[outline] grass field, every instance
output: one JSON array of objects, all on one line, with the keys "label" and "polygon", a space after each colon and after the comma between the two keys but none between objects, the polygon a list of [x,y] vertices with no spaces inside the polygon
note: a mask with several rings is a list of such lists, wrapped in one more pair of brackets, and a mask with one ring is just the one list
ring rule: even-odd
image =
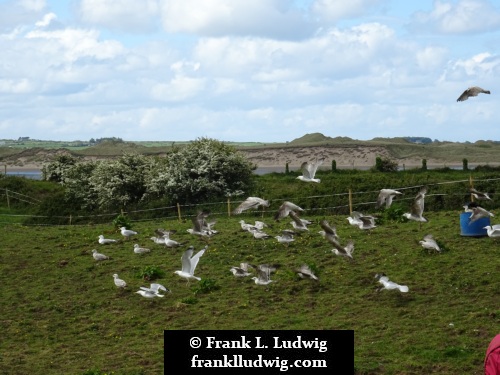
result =
[{"label": "grass field", "polygon": [[[262,220],[271,225],[266,231],[273,236],[285,228],[292,228],[288,220],[272,221],[276,207],[272,206],[264,215],[250,213],[232,217],[218,216],[215,228],[220,232],[208,241],[208,249],[199,262],[196,274],[203,279],[189,286],[173,272],[180,269],[180,257],[186,246],[193,245],[197,251],[206,244],[185,231],[192,226],[188,217],[185,221],[172,220],[134,222],[133,228],[140,234],[127,242],[111,224],[79,226],[37,226],[3,225],[0,265],[2,303],[1,307],[0,374],[163,374],[164,367],[163,331],[184,329],[319,330],[351,329],[355,330],[355,367],[358,374],[482,374],[482,364],[487,345],[500,328],[500,242],[489,237],[473,238],[460,236],[459,211],[428,212],[429,222],[422,225],[412,222],[385,221],[369,233],[350,226],[345,215],[301,216],[313,220],[309,231],[296,239],[288,248],[272,239],[258,241],[240,229],[239,220]],[[251,279],[236,279],[228,269],[244,261],[256,264],[275,263],[280,265],[269,287],[255,285]],[[351,238],[355,243],[354,261],[332,255],[331,247],[319,234],[319,220],[324,218],[336,226],[343,245]],[[133,292],[150,283],[140,276],[154,271],[160,275],[156,280],[172,291],[163,298],[148,300]],[[150,241],[156,228],[177,229],[172,238],[184,243],[181,248],[167,249]],[[378,292],[374,274],[385,272],[390,279],[409,286],[408,294],[385,290]],[[443,253],[427,252],[417,242],[429,232],[443,245]],[[293,271],[304,262],[317,270],[319,282],[299,279]],[[92,258],[91,249],[97,249],[113,258],[99,263]],[[129,283],[126,290],[118,290],[113,283],[114,272]],[[100,235],[121,240],[117,244],[99,245],[96,238]],[[133,253],[133,243],[149,247],[152,253],[139,255]]]}]

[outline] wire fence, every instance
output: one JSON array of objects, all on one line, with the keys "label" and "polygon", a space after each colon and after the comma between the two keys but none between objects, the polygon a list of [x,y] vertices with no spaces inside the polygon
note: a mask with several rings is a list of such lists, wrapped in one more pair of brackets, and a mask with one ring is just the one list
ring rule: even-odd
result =
[{"label": "wire fence", "polygon": [[[194,217],[202,210],[209,210],[211,216],[233,216],[232,211],[244,200],[233,200],[229,197],[226,201],[210,202],[199,204],[179,204],[168,206],[129,210],[122,210],[114,212],[88,215],[41,215],[0,213],[0,224],[21,223],[27,225],[77,225],[83,223],[87,225],[94,223],[104,224],[111,223],[119,215],[126,215],[131,222],[166,220],[177,220],[182,221]],[[297,204],[304,209],[304,214],[319,215],[335,215],[364,210],[371,211],[375,209],[376,199],[381,189],[363,191],[349,191],[331,194],[290,197],[270,200],[269,208],[252,211],[247,211],[237,216],[246,215],[259,215],[263,217],[274,216],[278,207],[286,200]],[[401,205],[404,201],[408,208],[416,195],[407,195],[406,191],[417,190],[426,185],[429,192],[426,196],[426,210],[437,211],[446,207],[455,207],[460,210],[464,204],[475,200],[468,190],[464,190],[464,183],[469,187],[473,187],[475,182],[479,183],[500,181],[500,178],[477,179],[473,180],[472,177],[465,179],[391,188],[403,192],[404,196],[398,196],[393,202]],[[21,201],[31,205],[39,204],[41,200],[4,188],[0,193],[0,198],[5,197],[7,201],[7,206],[10,211],[11,200]],[[494,208],[498,207],[496,203],[492,203]]]}]

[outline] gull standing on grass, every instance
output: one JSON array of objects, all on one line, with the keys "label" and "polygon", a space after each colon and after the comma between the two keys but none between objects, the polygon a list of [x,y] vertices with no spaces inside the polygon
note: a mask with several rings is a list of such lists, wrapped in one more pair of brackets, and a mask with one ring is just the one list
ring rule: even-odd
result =
[{"label": "gull standing on grass", "polygon": [[138,245],[140,244],[134,244],[134,253],[139,254],[149,253],[151,250],[149,248],[145,248]]},{"label": "gull standing on grass", "polygon": [[377,198],[376,207],[377,208],[381,208],[384,204],[386,209],[390,207],[392,203],[394,198],[398,195],[402,195],[403,193],[393,189],[381,189]]},{"label": "gull standing on grass", "polygon": [[160,294],[160,291],[170,292],[170,290],[162,285],[157,283],[152,283],[151,285],[150,283],[150,288],[144,287],[141,286],[139,291],[135,292],[141,295],[146,298],[164,297],[165,295],[164,294]]},{"label": "gull standing on grass", "polygon": [[110,257],[98,252],[96,249],[94,249],[92,250],[93,258],[97,261],[107,260],[111,258]]},{"label": "gull standing on grass", "polygon": [[486,226],[482,229],[486,229],[487,231],[488,236],[492,238],[496,238],[500,237],[500,224],[495,224],[497,225],[490,226]]},{"label": "gull standing on grass", "polygon": [[293,236],[296,233],[290,230],[284,229],[283,231],[282,229],[281,235],[279,235],[275,236],[275,237],[279,243],[285,244],[288,247],[291,242],[295,241],[295,240]]},{"label": "gull standing on grass", "polygon": [[421,227],[421,223],[429,221],[424,217],[423,218],[424,204],[425,196],[427,192],[427,187],[422,187],[419,192],[415,198],[413,202],[409,213],[404,213],[403,216],[410,220],[413,220],[419,222],[419,227]]},{"label": "gull standing on grass", "polygon": [[269,207],[270,204],[269,201],[263,199],[258,197],[248,197],[245,201],[241,202],[239,206],[234,210],[233,209],[233,214],[240,214],[244,211],[251,209],[257,209],[260,207]]},{"label": "gull standing on grass", "polygon": [[419,242],[423,248],[431,250],[435,250],[439,252],[441,252],[441,250],[438,244],[435,239],[434,239],[432,234],[427,234],[429,235],[424,236],[423,240],[419,241]]},{"label": "gull standing on grass", "polygon": [[315,175],[319,166],[324,162],[324,158],[319,158],[321,159],[317,159],[313,162],[303,162],[301,166],[302,174],[302,175],[296,178],[302,181],[320,183],[320,179],[316,178],[315,179]]},{"label": "gull standing on grass", "polygon": [[208,246],[205,246],[204,248],[194,255],[193,254],[194,250],[194,246],[189,246],[188,250],[185,250],[181,258],[182,269],[174,272],[174,273],[187,280],[187,284],[189,284],[190,280],[195,280],[200,281],[202,278],[194,276],[195,270],[200,258],[205,252]]},{"label": "gull standing on grass", "polygon": [[98,240],[99,244],[106,244],[115,243],[119,241],[112,239],[108,239],[104,238],[104,235],[99,235]]},{"label": "gull standing on grass", "polygon": [[138,232],[131,230],[130,230],[125,227],[121,227],[120,229],[122,236],[124,236],[127,240],[134,236],[138,234]]},{"label": "gull standing on grass", "polygon": [[117,287],[122,289],[126,287],[127,285],[127,283],[123,280],[118,277],[118,274],[114,274],[113,273],[114,283]]},{"label": "gull standing on grass", "polygon": [[408,286],[404,285],[401,285],[391,281],[390,282],[389,278],[383,273],[380,274],[376,274],[375,277],[381,285],[383,286],[378,289],[378,291],[385,289],[390,290],[397,289],[401,292],[406,294],[409,290]]}]

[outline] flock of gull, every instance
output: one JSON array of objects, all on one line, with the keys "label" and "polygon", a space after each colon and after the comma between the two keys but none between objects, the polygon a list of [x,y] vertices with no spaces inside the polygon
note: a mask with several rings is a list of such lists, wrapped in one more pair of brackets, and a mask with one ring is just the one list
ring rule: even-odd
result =
[{"label": "flock of gull", "polygon": [[[312,222],[299,216],[305,210],[291,202],[285,201],[279,208],[274,217],[276,221],[289,217],[293,229],[283,229],[280,235],[273,236],[278,242],[287,246],[295,240],[294,235],[301,232],[308,231]],[[272,282],[271,273],[277,270],[277,265],[264,264],[254,265],[247,263],[240,263],[240,267],[234,266],[229,269],[235,277],[247,277],[253,274],[251,270],[255,270],[256,274],[252,279],[257,285],[267,285]],[[319,224],[322,230],[318,232],[327,242],[333,246],[332,253],[353,260],[354,243],[352,239],[342,246],[335,227],[326,220],[321,220]],[[200,277],[194,275],[196,267],[201,257],[207,249],[208,245],[193,255],[194,247],[190,246],[183,253],[181,259],[181,269],[174,272],[180,277],[186,279],[188,284],[192,280],[201,281]],[[190,234],[204,238],[209,238],[218,232],[213,228],[217,221],[208,222],[209,211],[201,211],[193,220],[193,227],[186,230]],[[402,214],[405,218],[418,222],[421,229],[421,224],[429,221],[423,216],[425,197],[428,188],[423,186],[414,199],[409,212]],[[320,179],[315,177],[317,171],[324,161],[322,157],[310,162],[303,162],[301,166],[302,175],[297,177],[300,181],[320,183]],[[370,215],[366,215],[354,210],[347,219],[351,225],[356,226],[362,230],[371,230],[376,228],[376,218]],[[270,202],[258,197],[247,197],[232,213],[238,215],[245,211],[270,207]],[[264,240],[273,237],[265,232],[267,225],[261,221],[257,221],[253,224],[247,224],[244,220],[240,220],[241,229],[251,233],[255,239]],[[172,230],[156,229],[156,236],[149,238],[156,244],[164,245],[169,248],[180,247],[181,243],[169,237],[176,232]],[[403,194],[399,191],[392,189],[381,189],[376,202],[376,209],[389,208],[396,197]],[[151,283],[149,288],[142,285],[136,293],[146,298],[165,297],[161,292],[170,292],[170,290],[159,283]],[[483,217],[493,217],[494,214],[481,207],[474,201],[464,206],[465,212],[470,212],[469,223],[473,223]],[[382,285],[378,290],[386,289],[391,290],[396,289],[403,293],[409,292],[408,286],[398,284],[392,281],[383,273],[377,273],[374,278]],[[465,90],[456,101],[464,101],[481,93],[490,94],[490,91],[474,85]],[[419,242],[424,249],[441,252],[441,248],[431,233],[427,235]],[[307,278],[318,281],[317,277],[308,265],[304,264],[295,270],[296,274],[301,278]],[[489,237],[500,237],[500,224],[484,227]],[[492,200],[487,193],[482,193],[471,187],[470,193],[477,200]],[[128,240],[139,233],[121,226],[120,231],[122,236]],[[92,252],[93,258],[97,261],[107,260],[111,257],[100,253],[95,248]],[[127,288],[127,283],[118,277],[118,274],[113,274],[114,284],[119,288]],[[133,251],[137,254],[142,254],[150,252],[149,248],[134,244]],[[103,235],[99,235],[98,244],[110,244],[119,242],[114,239],[106,239]]]},{"label": "flock of gull", "polygon": [[[274,216],[276,222],[289,217],[291,228],[281,230],[280,234],[273,236],[266,232],[268,225],[262,221],[256,220],[252,225],[240,219],[239,223],[242,231],[250,233],[255,240],[265,240],[273,238],[285,246],[289,246],[301,232],[308,232],[312,221],[299,217],[306,210],[291,202],[286,200],[280,206]],[[243,262],[238,266],[233,266],[228,270],[237,278],[250,277],[258,285],[268,285],[274,281],[271,276],[279,266],[275,264],[252,264]],[[321,229],[318,233],[332,246],[331,252],[335,255],[353,261],[354,243],[351,239],[343,244],[334,225],[324,219],[319,222]],[[209,246],[208,245],[194,254],[194,246],[189,246],[181,255],[181,269],[173,272],[188,282],[201,280],[195,273],[196,267]],[[206,241],[219,232],[214,229],[216,221],[208,221],[210,211],[200,211],[192,220],[192,228],[187,229],[188,233]],[[483,217],[493,217],[494,214],[481,207],[476,201],[486,201],[491,200],[489,195],[470,187],[470,193],[476,200],[464,206],[465,212],[470,212],[469,223],[473,223]],[[428,189],[424,185],[419,191],[413,200],[409,211],[402,215],[409,220],[418,222],[420,226],[428,220],[423,216],[425,199]],[[353,210],[347,218],[350,224],[368,232],[376,228],[376,217]],[[250,196],[239,204],[231,213],[238,215],[246,211],[269,208],[270,202],[261,198]],[[302,167],[302,175],[297,177],[300,181],[319,183],[319,179],[315,178],[316,171],[325,159],[321,158],[311,162],[303,162]],[[176,230],[157,229],[154,236],[149,238],[155,243],[170,248],[174,248],[184,245],[170,238]],[[375,205],[377,209],[390,207],[394,199],[404,194],[396,189],[380,189]],[[153,283],[148,287],[141,286],[136,293],[146,298],[164,297],[164,292],[171,292],[167,287],[157,283]],[[376,273],[375,278],[381,286],[377,289],[397,290],[406,294],[410,289],[405,285],[401,285],[389,280],[388,276],[383,273]],[[442,249],[432,234],[427,234],[419,242],[422,248],[440,253]],[[303,264],[294,270],[298,277],[319,281],[319,279],[307,264]],[[500,237],[500,224],[484,227],[489,237]],[[128,241],[139,233],[121,226],[120,232],[124,239]],[[117,288],[127,288],[127,283],[118,277],[118,274],[113,274],[114,282]],[[96,261],[103,261],[111,258],[93,249],[92,254]],[[142,254],[150,252],[149,248],[134,244],[133,253]],[[119,241],[113,239],[107,239],[102,234],[98,238],[99,244],[111,244]]]}]

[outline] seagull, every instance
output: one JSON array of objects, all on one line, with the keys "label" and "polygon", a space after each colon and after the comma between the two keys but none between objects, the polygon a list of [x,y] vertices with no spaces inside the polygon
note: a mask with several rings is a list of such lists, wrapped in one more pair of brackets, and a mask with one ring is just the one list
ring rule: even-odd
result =
[{"label": "seagull", "polygon": [[174,272],[174,273],[187,280],[187,284],[189,284],[190,280],[201,280],[201,278],[194,276],[194,272],[201,256],[204,254],[208,246],[206,246],[201,250],[194,255],[193,256],[194,246],[190,246],[183,254],[181,258],[182,270],[178,270]]},{"label": "seagull", "polygon": [[170,292],[170,290],[162,285],[157,283],[152,283],[151,285],[150,283],[150,288],[144,287],[140,287],[141,290],[137,291],[136,293],[141,295],[146,298],[164,297],[164,294],[160,294],[160,291]]},{"label": "seagull", "polygon": [[233,214],[240,214],[244,211],[251,209],[256,209],[259,207],[269,207],[270,204],[269,201],[263,199],[258,197],[248,197],[245,201],[241,202],[239,206],[234,210],[233,209]]},{"label": "seagull", "polygon": [[337,241],[340,238],[337,234],[336,229],[335,227],[330,225],[328,221],[324,219],[320,221],[320,225],[323,230],[318,232],[320,234],[324,237],[330,242],[333,240]]},{"label": "seagull", "polygon": [[235,266],[230,268],[230,270],[236,278],[237,277],[245,277],[251,275],[250,271],[249,273],[249,267],[253,268],[253,266],[247,263],[240,263],[240,266],[238,267]]},{"label": "seagull", "polygon": [[196,216],[192,218],[193,228],[187,229],[188,233],[202,237],[210,237],[217,232],[211,229],[215,222],[207,223],[206,219],[210,213],[207,211],[201,211]]},{"label": "seagull", "polygon": [[249,232],[253,229],[257,229],[254,225],[247,223],[243,220],[240,220],[239,222],[242,230],[245,231],[249,231]]},{"label": "seagull", "polygon": [[279,208],[277,213],[275,215],[274,219],[277,221],[288,216],[291,211],[298,211],[300,212],[305,211],[302,208],[291,202],[287,201],[285,201]]},{"label": "seagull", "polygon": [[297,177],[299,180],[307,182],[312,182],[319,183],[321,179],[315,178],[315,175],[319,166],[324,162],[324,158],[319,158],[321,159],[317,159],[313,162],[303,162],[301,166],[302,174],[302,175]]},{"label": "seagull", "polygon": [[138,232],[131,230],[130,230],[125,227],[121,227],[120,229],[122,236],[123,236],[127,239],[131,239],[129,238],[138,234]]},{"label": "seagull", "polygon": [[463,92],[457,100],[458,101],[464,101],[468,99],[470,97],[474,97],[478,95],[480,93],[488,94],[492,93],[488,90],[485,90],[477,86],[472,86],[474,87],[470,87]]},{"label": "seagull", "polygon": [[112,239],[108,239],[104,238],[104,235],[99,235],[98,240],[99,244],[104,244],[115,243],[119,241]]},{"label": "seagull", "polygon": [[492,200],[487,193],[480,192],[478,191],[474,188],[470,188],[470,191],[473,196],[478,200]]},{"label": "seagull", "polygon": [[354,245],[353,241],[349,241],[345,247],[342,247],[338,241],[334,240],[329,240],[329,242],[333,244],[335,248],[331,250],[335,255],[340,256],[344,256],[353,259],[352,253],[354,252]]},{"label": "seagull", "polygon": [[432,250],[433,249],[439,252],[441,251],[441,250],[435,239],[434,239],[432,234],[427,234],[429,235],[424,236],[423,240],[419,241],[423,248]]},{"label": "seagull", "polygon": [[367,215],[365,215],[357,211],[353,211],[349,217],[347,219],[351,225],[356,226],[357,226],[361,229],[365,230],[372,229],[376,227],[375,222],[375,217]]},{"label": "seagull", "polygon": [[485,217],[494,217],[494,214],[479,206],[470,208],[472,207],[469,204],[468,208],[472,210],[472,214],[469,218],[469,225],[478,220]]},{"label": "seagull", "polygon": [[251,229],[250,231],[255,239],[265,239],[270,238],[272,237],[268,234],[260,230],[256,229]]},{"label": "seagull", "polygon": [[93,257],[96,261],[99,261],[106,260],[110,259],[110,257],[98,252],[97,251],[95,248],[93,251],[92,249]]},{"label": "seagull", "polygon": [[279,243],[285,244],[288,247],[291,242],[295,241],[294,237],[292,236],[296,233],[292,231],[285,229],[286,230],[282,230],[281,235],[279,235],[275,236],[275,237]]},{"label": "seagull", "polygon": [[424,202],[425,196],[427,192],[427,188],[423,186],[417,195],[414,200],[409,213],[404,213],[403,216],[410,220],[418,221],[421,225],[422,222],[427,222],[428,220],[423,216],[424,206]]},{"label": "seagull", "polygon": [[408,286],[404,285],[400,285],[394,282],[390,281],[388,277],[383,273],[381,274],[376,274],[375,277],[378,281],[379,283],[383,285],[383,286],[378,289],[378,291],[385,289],[390,290],[395,289],[399,289],[401,293],[402,292],[405,293],[409,291],[409,290]]},{"label": "seagull", "polygon": [[385,203],[385,207],[388,208],[390,207],[394,198],[398,195],[402,195],[403,193],[393,189],[381,189],[378,196],[376,204],[376,208],[382,207]]},{"label": "seagull", "polygon": [[275,281],[270,279],[270,273],[272,272],[277,268],[267,265],[259,265],[257,269],[257,272],[258,276],[256,277],[252,277],[252,280],[254,280],[255,284],[260,285],[267,285]]},{"label": "seagull", "polygon": [[149,238],[156,244],[165,245],[165,239],[162,237],[156,237],[154,236]]},{"label": "seagull", "polygon": [[293,220],[291,223],[294,229],[298,231],[309,231],[308,227],[312,222],[308,220],[299,218],[298,214],[294,211],[289,211],[289,215]]},{"label": "seagull", "polygon": [[487,231],[488,236],[492,238],[500,237],[500,224],[496,224],[498,225],[488,226],[486,226],[482,229],[486,229]]},{"label": "seagull", "polygon": [[172,248],[177,247],[181,245],[182,244],[177,241],[170,239],[170,235],[176,233],[176,231],[174,230],[168,230],[158,229],[154,232],[162,236],[158,239],[160,239],[162,244],[163,244],[167,247]]},{"label": "seagull", "polygon": [[127,285],[127,283],[123,280],[118,277],[118,274],[113,274],[114,282],[115,285],[119,288],[125,288]]},{"label": "seagull", "polygon": [[149,248],[140,247],[139,244],[134,244],[134,253],[139,254],[147,253],[151,251]]},{"label": "seagull", "polygon": [[309,266],[305,264],[302,265],[302,266],[297,269],[296,270],[297,273],[299,277],[304,278],[310,278],[314,280],[319,280],[317,276],[313,273]]}]

